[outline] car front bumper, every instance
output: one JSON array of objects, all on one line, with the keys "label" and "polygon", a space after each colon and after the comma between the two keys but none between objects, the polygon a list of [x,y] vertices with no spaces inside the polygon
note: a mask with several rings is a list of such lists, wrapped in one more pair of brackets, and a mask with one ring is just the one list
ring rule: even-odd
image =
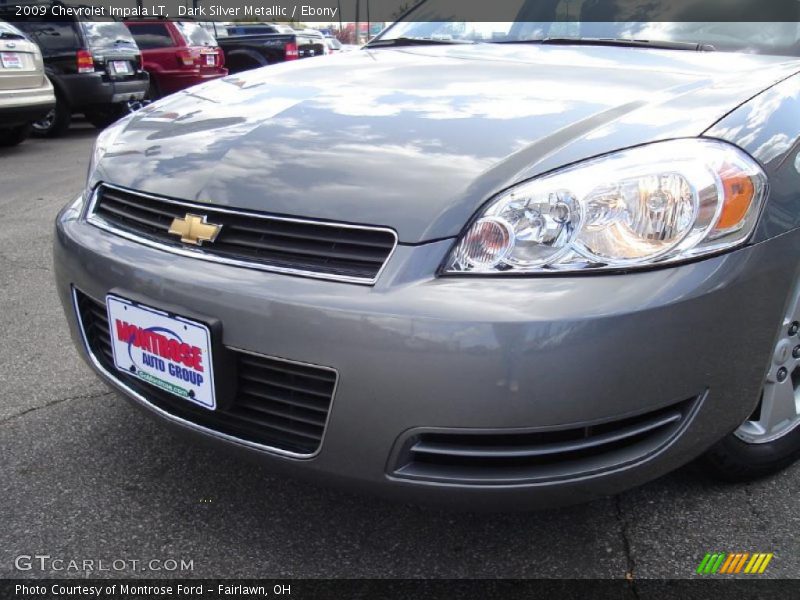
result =
[{"label": "car front bumper", "polygon": [[[436,277],[434,273],[453,243],[451,239],[417,246],[398,246],[375,287],[302,278],[208,262],[147,247],[87,224],[71,207],[58,215],[54,257],[58,289],[75,342],[90,364],[140,406],[187,433],[233,448],[271,464],[275,469],[354,490],[368,490],[411,502],[437,502],[477,509],[531,508],[584,501],[638,485],[687,463],[738,426],[754,409],[796,267],[800,234],[790,234],[728,254],[681,266],[619,275],[524,278]],[[260,354],[336,369],[338,381],[320,451],[305,460],[215,434],[157,409],[88,357],[74,303],[73,289],[101,301],[112,288],[129,290],[152,306],[182,307],[187,313],[209,315],[220,321],[224,345]],[[619,453],[608,463],[588,452],[595,468],[561,473],[557,463],[548,473],[487,482],[461,477],[407,477],[397,471],[410,441],[425,432],[498,435],[573,430],[622,420],[684,401],[691,405],[678,432],[643,455]]]}]

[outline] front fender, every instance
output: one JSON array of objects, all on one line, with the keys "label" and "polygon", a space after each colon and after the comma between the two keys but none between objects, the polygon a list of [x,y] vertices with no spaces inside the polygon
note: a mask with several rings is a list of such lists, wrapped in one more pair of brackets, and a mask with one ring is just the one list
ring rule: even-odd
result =
[{"label": "front fender", "polygon": [[737,145],[752,155],[764,168],[769,178],[770,192],[751,243],[763,241],[800,227],[800,74],[796,74],[771,87],[740,106],[705,132],[705,136],[724,140]]}]

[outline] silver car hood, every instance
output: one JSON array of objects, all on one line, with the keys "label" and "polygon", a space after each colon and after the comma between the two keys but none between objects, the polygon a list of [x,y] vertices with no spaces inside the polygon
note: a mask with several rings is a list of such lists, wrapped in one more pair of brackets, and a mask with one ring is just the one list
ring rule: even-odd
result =
[{"label": "silver car hood", "polygon": [[731,110],[781,79],[800,71],[800,61],[785,58],[709,52],[667,51],[630,48],[476,44],[369,50],[285,63],[239,74],[193,88],[153,104],[123,122],[124,129],[96,169],[94,179],[170,197],[272,213],[393,227],[403,242],[414,243],[457,235],[475,210],[496,193],[517,182],[576,161],[621,148],[662,139],[699,135]]}]

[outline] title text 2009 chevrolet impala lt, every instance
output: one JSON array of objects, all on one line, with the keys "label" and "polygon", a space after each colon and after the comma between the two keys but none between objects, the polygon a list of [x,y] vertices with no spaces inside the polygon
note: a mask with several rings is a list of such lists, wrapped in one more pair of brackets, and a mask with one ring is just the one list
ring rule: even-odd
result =
[{"label": "title text 2009 chevrolet impala lt", "polygon": [[176,428],[262,458],[278,469],[411,501],[458,503],[473,507],[532,507],[580,501],[642,484],[698,457],[709,473],[737,480],[783,469],[800,455],[800,297],[797,256],[800,251],[800,32],[796,23],[623,23],[612,13],[600,22],[560,23],[529,19],[506,23],[442,22],[434,0],[411,12],[361,51],[254,70],[195,87],[157,102],[105,129],[96,142],[85,191],[58,216],[55,258],[58,287],[76,343],[96,371],[138,405]]}]

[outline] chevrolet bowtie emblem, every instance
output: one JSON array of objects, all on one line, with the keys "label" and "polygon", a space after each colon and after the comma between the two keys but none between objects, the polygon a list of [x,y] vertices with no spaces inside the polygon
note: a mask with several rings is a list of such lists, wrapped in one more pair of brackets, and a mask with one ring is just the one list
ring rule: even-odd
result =
[{"label": "chevrolet bowtie emblem", "polygon": [[204,241],[213,242],[223,226],[206,222],[206,216],[191,214],[187,213],[183,219],[177,217],[173,220],[169,229],[169,233],[180,236],[182,242],[200,246]]}]

